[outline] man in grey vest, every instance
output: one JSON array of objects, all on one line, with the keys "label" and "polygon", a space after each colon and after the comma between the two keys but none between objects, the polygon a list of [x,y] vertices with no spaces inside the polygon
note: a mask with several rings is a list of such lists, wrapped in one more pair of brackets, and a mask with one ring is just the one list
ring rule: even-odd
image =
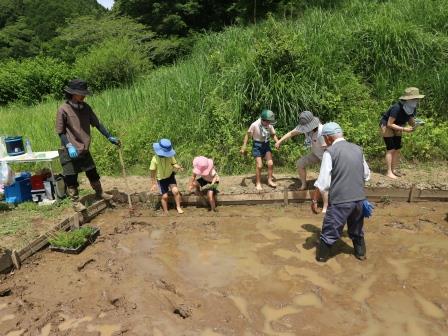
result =
[{"label": "man in grey vest", "polygon": [[320,262],[326,262],[330,255],[330,248],[341,236],[345,222],[348,226],[348,233],[353,242],[355,257],[361,260],[366,259],[366,251],[363,228],[364,219],[363,212],[363,203],[365,199],[364,182],[370,179],[370,171],[360,147],[345,140],[342,129],[335,121],[323,125],[322,134],[328,147],[323,156],[319,176],[315,184],[316,189],[313,194],[311,208],[314,213],[318,214],[317,201],[321,193],[329,190],[329,205],[324,218],[316,260]]}]

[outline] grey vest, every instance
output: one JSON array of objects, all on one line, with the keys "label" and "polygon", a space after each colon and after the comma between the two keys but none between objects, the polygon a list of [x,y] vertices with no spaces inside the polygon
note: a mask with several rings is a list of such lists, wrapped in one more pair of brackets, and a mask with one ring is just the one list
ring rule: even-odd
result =
[{"label": "grey vest", "polygon": [[361,147],[346,141],[340,141],[330,146],[327,150],[331,157],[332,161],[331,182],[329,192],[329,204],[337,204],[346,202],[357,201],[365,199],[364,186],[364,176],[363,153]]}]

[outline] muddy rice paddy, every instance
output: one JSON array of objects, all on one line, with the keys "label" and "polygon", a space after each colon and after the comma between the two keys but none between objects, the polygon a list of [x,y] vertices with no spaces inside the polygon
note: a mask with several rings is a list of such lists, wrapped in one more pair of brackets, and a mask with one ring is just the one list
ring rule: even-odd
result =
[{"label": "muddy rice paddy", "polygon": [[150,210],[141,210],[141,217],[127,218],[127,210],[109,210],[91,223],[101,228],[101,236],[80,255],[68,255],[46,250],[27,260],[23,268],[1,280],[0,289],[11,288],[12,294],[0,298],[0,335],[193,335],[213,336],[222,335],[362,335],[366,336],[393,335],[448,335],[448,228],[446,203],[378,204],[374,218],[366,221],[367,260],[362,262],[354,258],[351,242],[346,236],[334,247],[332,257],[325,265],[314,262],[315,248],[323,216],[313,216],[306,205],[221,207],[219,213],[211,214],[205,209],[188,208],[183,216],[162,217]]}]

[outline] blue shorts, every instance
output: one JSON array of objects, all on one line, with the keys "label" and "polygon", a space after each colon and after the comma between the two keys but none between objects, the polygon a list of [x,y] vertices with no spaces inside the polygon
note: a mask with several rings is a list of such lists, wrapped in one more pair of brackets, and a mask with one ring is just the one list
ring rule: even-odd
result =
[{"label": "blue shorts", "polygon": [[253,145],[252,152],[253,157],[260,157],[264,158],[267,152],[272,152],[269,142],[267,142],[253,141]]},{"label": "blue shorts", "polygon": [[176,185],[177,183],[175,177],[175,173],[173,172],[169,177],[161,180],[156,181],[158,182],[160,192],[162,195],[168,193],[170,184],[171,185]]}]

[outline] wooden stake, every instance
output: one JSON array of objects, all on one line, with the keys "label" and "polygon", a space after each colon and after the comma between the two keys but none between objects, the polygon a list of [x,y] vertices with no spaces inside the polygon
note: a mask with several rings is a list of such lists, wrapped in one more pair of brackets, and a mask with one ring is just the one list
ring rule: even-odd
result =
[{"label": "wooden stake", "polygon": [[133,213],[133,208],[130,194],[130,190],[127,178],[127,176],[124,161],[121,147],[118,147],[119,157],[122,169],[123,178],[124,178],[127,190],[128,201],[129,209],[129,213],[131,217]]},{"label": "wooden stake", "polygon": [[19,255],[16,250],[13,250],[11,256],[13,264],[16,269],[20,269],[21,267],[21,260]]}]

